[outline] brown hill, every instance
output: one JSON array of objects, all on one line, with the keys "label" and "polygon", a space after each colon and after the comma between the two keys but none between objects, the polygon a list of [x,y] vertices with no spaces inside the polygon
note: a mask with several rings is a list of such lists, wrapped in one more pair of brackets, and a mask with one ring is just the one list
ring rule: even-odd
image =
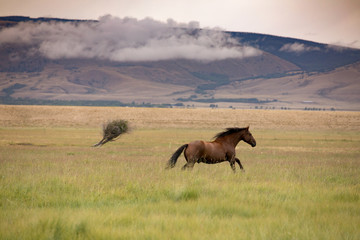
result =
[{"label": "brown hill", "polygon": [[[349,65],[324,73],[301,73],[295,72],[291,75],[277,78],[261,78],[242,80],[245,76],[242,70],[238,70],[238,75],[234,74],[241,65],[246,67],[245,63],[227,60],[217,66],[214,62],[213,65],[200,64],[188,66],[181,61],[167,62],[144,66],[102,67],[95,65],[78,66],[75,70],[65,70],[62,65],[53,64],[48,66],[41,73],[0,73],[0,87],[2,96],[10,96],[14,98],[32,98],[53,100],[57,99],[68,100],[113,100],[130,103],[134,101],[138,103],[147,102],[160,104],[165,103],[173,104],[181,101],[178,99],[186,99],[183,104],[206,107],[211,103],[216,103],[219,107],[262,108],[295,108],[299,109],[310,108],[328,108],[359,110],[360,94],[360,63]],[[234,70],[227,70],[233,73],[231,81],[212,90],[198,91],[198,86],[205,85],[210,81],[196,78],[191,72],[200,69],[202,74],[211,74],[215,67],[230,69],[230,65],[234,65]],[[239,99],[255,98],[262,100],[277,100],[269,103],[245,103],[235,101]],[[294,66],[285,62],[278,67],[297,70]],[[184,71],[185,66],[192,71]],[[265,69],[266,60],[262,60]],[[212,99],[220,99],[217,101],[209,101]],[[252,59],[253,62],[261,60]]]},{"label": "brown hill", "polygon": [[332,108],[341,109],[360,110],[360,62],[355,64],[338,68],[332,71],[321,73],[301,73],[283,77],[267,79],[261,78],[244,81],[235,82],[230,85],[219,88],[216,92],[215,98],[219,98],[227,96],[230,97],[240,96],[247,97],[256,96],[261,99],[277,99],[277,102],[269,103],[264,106],[269,108],[273,107],[294,108],[302,109],[323,108]]},{"label": "brown hill", "polygon": [[[133,63],[106,63],[99,61],[80,60],[63,63],[52,63],[46,64],[42,71],[34,72],[0,72],[0,90],[3,96],[7,95],[16,98],[58,99],[69,100],[116,100],[124,102],[130,102],[175,103],[177,98],[186,97],[195,94],[207,96],[209,91],[200,91],[201,87],[209,85],[213,88],[217,86],[225,85],[238,80],[255,76],[259,74],[265,75],[300,70],[296,66],[273,55],[264,52],[261,56],[243,59],[230,59],[206,63],[197,61],[185,60]],[[16,83],[18,87],[9,92]]]}]

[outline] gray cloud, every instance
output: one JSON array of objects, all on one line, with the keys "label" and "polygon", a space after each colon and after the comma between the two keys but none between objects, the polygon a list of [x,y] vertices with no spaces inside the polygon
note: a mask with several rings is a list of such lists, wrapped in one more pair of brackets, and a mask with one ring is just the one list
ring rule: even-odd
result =
[{"label": "gray cloud", "polygon": [[240,45],[237,41],[222,31],[215,29],[200,29],[199,23],[195,22],[191,22],[184,24],[169,20],[166,22],[162,22],[147,18],[140,20],[132,18],[119,18],[108,15],[100,18],[98,22],[76,23],[64,22],[40,23],[22,23],[10,28],[3,29],[0,33],[0,44],[5,43],[21,43],[31,45],[31,52],[37,51],[44,56],[51,59],[70,58],[96,58],[117,61],[151,61],[175,59],[191,59],[203,61],[208,61],[219,60],[230,58],[241,58],[260,55],[261,51],[252,47]]}]

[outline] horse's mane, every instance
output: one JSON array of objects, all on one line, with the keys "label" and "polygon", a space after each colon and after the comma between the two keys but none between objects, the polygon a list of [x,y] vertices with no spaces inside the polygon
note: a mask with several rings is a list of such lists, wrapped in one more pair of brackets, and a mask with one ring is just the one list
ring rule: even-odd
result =
[{"label": "horse's mane", "polygon": [[233,127],[235,128],[226,128],[226,130],[217,134],[213,137],[215,139],[227,136],[234,133],[237,133],[244,130],[249,129],[247,128],[239,128]]}]

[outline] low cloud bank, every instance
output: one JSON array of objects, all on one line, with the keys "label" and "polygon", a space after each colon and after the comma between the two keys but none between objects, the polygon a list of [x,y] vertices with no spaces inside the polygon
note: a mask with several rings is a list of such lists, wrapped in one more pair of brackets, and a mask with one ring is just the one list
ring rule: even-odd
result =
[{"label": "low cloud bank", "polygon": [[279,49],[280,51],[289,52],[301,53],[311,51],[318,51],[321,49],[318,47],[307,46],[304,44],[295,42],[295,43],[290,44],[285,44]]},{"label": "low cloud bank", "polygon": [[100,18],[98,22],[73,23],[69,22],[50,22],[34,23],[30,22],[22,23],[10,28],[6,28],[0,31],[0,44],[11,43],[20,43],[29,46],[29,54],[39,53],[50,59],[73,58],[96,58],[115,61],[152,61],[176,59],[188,59],[206,61],[222,60],[229,58],[242,58],[260,55],[261,51],[249,46],[244,46],[224,32],[216,29],[201,29],[197,21],[184,24],[170,20],[162,22],[147,18],[140,20],[132,18],[119,18],[108,15]]}]

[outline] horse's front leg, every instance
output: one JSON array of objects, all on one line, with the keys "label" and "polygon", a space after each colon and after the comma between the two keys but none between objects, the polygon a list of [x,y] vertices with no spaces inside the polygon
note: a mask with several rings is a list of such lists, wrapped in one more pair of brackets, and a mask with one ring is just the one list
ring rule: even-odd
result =
[{"label": "horse's front leg", "polygon": [[230,163],[230,165],[234,173],[236,172],[235,164],[236,158],[235,160],[235,156],[232,156],[229,161]]},{"label": "horse's front leg", "polygon": [[237,158],[235,158],[235,161],[239,164],[240,168],[244,173],[245,171],[239,159]]}]

